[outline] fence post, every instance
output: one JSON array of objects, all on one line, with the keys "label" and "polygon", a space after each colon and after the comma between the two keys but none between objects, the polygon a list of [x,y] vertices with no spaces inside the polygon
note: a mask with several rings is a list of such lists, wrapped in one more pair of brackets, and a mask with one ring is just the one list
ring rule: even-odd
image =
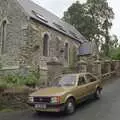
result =
[{"label": "fence post", "polygon": [[100,60],[97,60],[95,61],[96,69],[95,68],[97,76],[101,79],[102,77],[102,65]]},{"label": "fence post", "polygon": [[110,72],[109,77],[111,77],[111,61],[110,60],[106,60],[107,64],[107,69],[109,74]]},{"label": "fence post", "polygon": [[82,60],[81,60],[77,63],[78,67],[78,72],[82,72],[83,73],[87,72],[87,65],[86,61]]},{"label": "fence post", "polygon": [[48,83],[53,82],[56,77],[62,74],[63,66],[63,64],[57,59],[53,57],[47,64],[48,70],[48,80],[50,81],[47,81]]},{"label": "fence post", "polygon": [[114,63],[115,61],[115,67],[116,75],[119,76],[120,76],[120,61],[115,60]]}]

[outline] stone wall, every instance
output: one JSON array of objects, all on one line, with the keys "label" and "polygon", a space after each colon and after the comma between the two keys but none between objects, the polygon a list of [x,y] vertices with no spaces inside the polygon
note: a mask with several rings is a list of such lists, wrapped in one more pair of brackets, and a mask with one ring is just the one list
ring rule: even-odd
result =
[{"label": "stone wall", "polygon": [[119,76],[120,74],[120,61],[112,60],[107,60],[103,61],[97,60],[90,63],[91,62],[87,62],[82,60],[83,61],[79,61],[78,64],[78,69],[79,67],[78,72],[88,72],[92,73],[100,78],[104,78],[101,80],[103,80],[112,76],[116,77],[114,76]]},{"label": "stone wall", "polygon": [[[28,63],[29,64],[36,65],[37,63],[40,67],[41,68],[47,69],[46,63],[52,58],[50,57],[55,57],[61,61],[64,65],[65,66],[70,66],[68,65],[73,64],[75,57],[77,57],[77,53],[75,53],[80,45],[79,43],[72,39],[52,29],[41,24],[35,20],[31,20],[29,26],[30,24],[30,36],[29,41],[26,47],[29,49],[25,51],[29,51],[28,56],[28,58],[31,60],[26,59],[26,60]],[[49,38],[49,53],[48,57],[44,57],[43,54],[43,40],[44,34],[48,34]],[[69,46],[69,60],[65,62],[64,55],[65,44],[67,42]],[[58,47],[57,43],[59,39],[59,45]],[[37,46],[37,49],[33,49],[36,48]],[[22,51],[21,53],[23,53]]]},{"label": "stone wall", "polygon": [[[47,79],[48,69],[47,63],[52,57],[56,57],[63,65],[65,67],[74,66],[77,60],[77,52],[78,48],[80,45],[80,43],[61,33],[53,29],[46,26],[35,20],[29,18],[25,13],[23,9],[17,2],[16,0],[0,0],[0,63],[2,66],[2,73],[9,72],[14,72],[19,71],[19,68],[21,68],[21,66],[30,66],[34,69],[39,66],[41,74],[41,78],[44,82]],[[4,45],[5,52],[1,54],[1,41],[2,43],[1,34],[1,28],[2,22],[5,20],[7,22],[5,35],[6,33],[6,38],[4,42],[5,46]],[[48,57],[44,57],[43,54],[43,40],[44,34],[48,34],[49,36],[49,53]],[[68,43],[69,53],[68,57],[69,55],[68,61],[66,61],[64,56],[65,52],[65,43]],[[18,68],[18,69],[15,68],[16,69],[12,68],[15,66],[19,67]],[[8,69],[3,69],[5,68],[10,68]],[[58,44],[58,40],[59,42],[59,47]]]},{"label": "stone wall", "polygon": [[[59,60],[64,67],[74,66],[74,65],[77,60],[77,51],[79,46],[80,46],[79,42],[77,42],[70,38],[65,35],[62,34],[56,31],[41,24],[35,20],[31,19],[29,22],[29,40],[26,45],[22,48],[21,49],[21,57],[22,61],[25,61],[25,64],[29,65],[33,67],[33,69],[39,66],[40,70],[41,73],[43,74],[41,78],[42,83],[45,83],[46,85],[46,80],[49,78],[48,73],[50,72],[48,68],[47,64],[53,57]],[[43,40],[44,34],[48,34],[49,36],[49,55],[47,57],[43,56]],[[68,61],[65,60],[64,55],[65,43],[67,42],[69,46],[69,50]],[[59,45],[58,47],[57,43],[59,39]]]},{"label": "stone wall", "polygon": [[[3,53],[1,53],[1,49],[0,50],[0,61],[2,65],[6,67],[7,66],[14,66],[19,65],[19,56],[20,48],[26,44],[26,41],[28,41],[28,26],[27,17],[22,10],[20,5],[18,4],[16,0],[0,0],[0,32],[1,30],[1,25],[4,20],[7,21],[6,30],[6,38],[4,42],[5,46],[4,45],[5,52]],[[1,32],[0,34],[0,43],[1,43]],[[1,44],[0,44],[0,48],[1,48]]]}]

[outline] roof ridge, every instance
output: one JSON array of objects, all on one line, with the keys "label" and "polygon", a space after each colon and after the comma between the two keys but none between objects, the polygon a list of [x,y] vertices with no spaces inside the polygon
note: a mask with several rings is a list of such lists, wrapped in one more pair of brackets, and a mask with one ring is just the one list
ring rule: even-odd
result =
[{"label": "roof ridge", "polygon": [[[38,4],[34,2],[31,0],[17,0],[20,4],[25,10],[31,18],[35,19],[47,25],[48,26],[52,27],[52,28],[57,30],[58,31],[63,33],[70,37],[75,38],[73,39],[80,41],[78,42],[82,42],[86,41],[86,40],[82,34],[81,36],[81,34],[75,27],[59,18],[59,17],[55,15],[51,12],[42,7]],[[37,14],[33,14],[32,10],[33,12],[33,9],[36,13]],[[72,33],[69,31],[71,31],[75,34],[70,34]],[[61,26],[65,29],[63,29],[60,27],[59,26]],[[58,24],[58,26],[56,25],[54,23]],[[42,18],[44,17],[45,19]],[[48,22],[45,22],[46,21]]]}]

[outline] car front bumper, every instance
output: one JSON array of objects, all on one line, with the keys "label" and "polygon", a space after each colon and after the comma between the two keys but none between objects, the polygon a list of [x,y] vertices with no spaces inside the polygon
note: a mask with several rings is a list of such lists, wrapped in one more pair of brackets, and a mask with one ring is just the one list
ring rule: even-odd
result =
[{"label": "car front bumper", "polygon": [[38,111],[43,112],[61,112],[65,110],[65,104],[44,104],[46,105],[46,108],[36,108],[35,105],[38,104],[43,104],[45,103],[28,103],[34,110],[40,112]]}]

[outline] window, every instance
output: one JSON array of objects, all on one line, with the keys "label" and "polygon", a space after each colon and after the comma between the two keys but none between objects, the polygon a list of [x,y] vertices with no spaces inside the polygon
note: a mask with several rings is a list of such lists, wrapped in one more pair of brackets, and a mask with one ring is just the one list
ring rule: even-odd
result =
[{"label": "window", "polygon": [[69,58],[69,48],[68,43],[65,43],[65,50],[64,57],[67,62]]},{"label": "window", "polygon": [[61,42],[59,37],[57,37],[56,40],[56,57],[59,58],[60,54],[60,46]]},{"label": "window", "polygon": [[86,83],[84,77],[79,77],[78,84],[78,86],[83,85]]},{"label": "window", "polygon": [[56,50],[59,51],[60,45],[60,40],[57,36],[56,41]]},{"label": "window", "polygon": [[90,82],[95,82],[96,80],[96,78],[89,74],[87,76],[86,74],[87,81]]},{"label": "window", "polygon": [[60,30],[64,32],[66,32],[62,26],[57,24],[57,23],[54,22],[53,24]]},{"label": "window", "polygon": [[44,16],[38,13],[33,10],[32,9],[32,13],[38,18],[43,21],[47,23],[48,22],[44,17]]},{"label": "window", "polygon": [[72,86],[76,85],[76,75],[71,75],[73,74],[69,75],[65,75],[58,78],[57,77],[55,81],[56,81],[55,83],[54,81],[52,86]]},{"label": "window", "polygon": [[47,57],[48,56],[49,48],[49,38],[48,34],[45,34],[43,40],[43,56]]},{"label": "window", "polygon": [[6,29],[7,21],[5,19],[2,23],[1,28],[1,53],[3,54],[5,51],[5,47],[6,35]]}]

